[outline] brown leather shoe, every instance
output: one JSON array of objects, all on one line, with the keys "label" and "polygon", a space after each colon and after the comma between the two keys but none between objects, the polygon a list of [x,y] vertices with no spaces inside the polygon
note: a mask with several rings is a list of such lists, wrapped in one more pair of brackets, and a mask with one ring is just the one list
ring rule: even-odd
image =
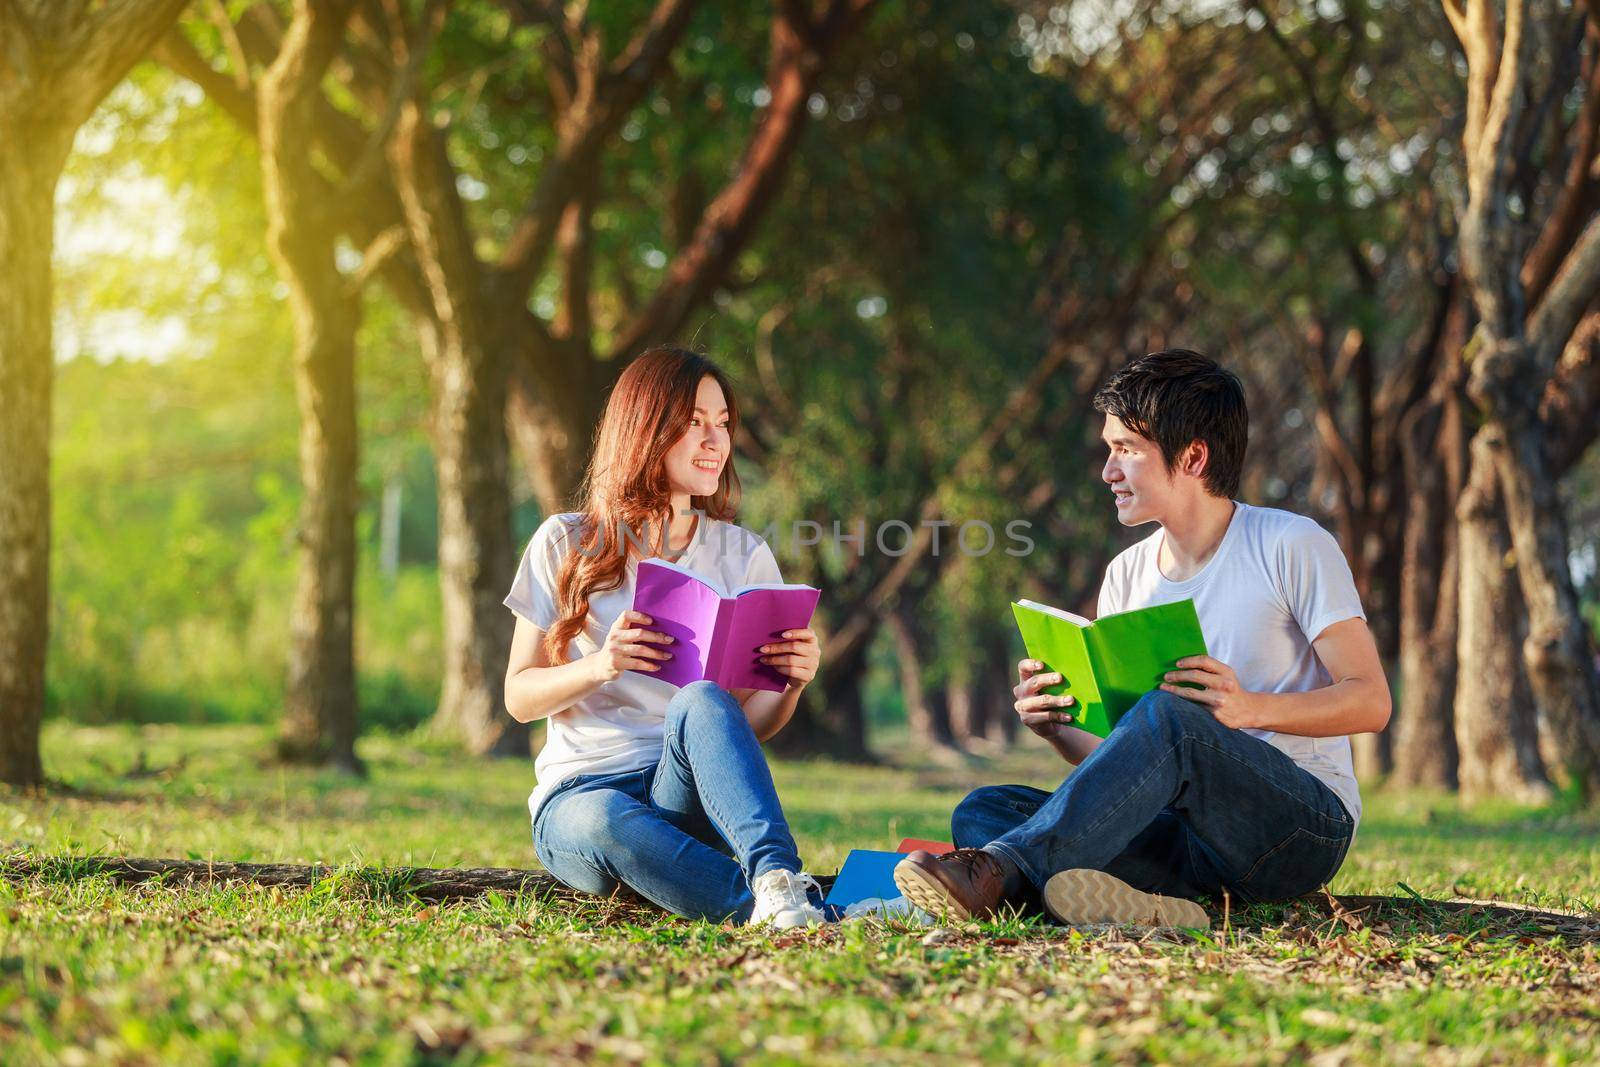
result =
[{"label": "brown leather shoe", "polygon": [[958,849],[940,856],[922,850],[914,851],[896,865],[893,873],[895,884],[912,904],[935,915],[964,920],[992,916],[1003,900],[1004,873],[996,858],[980,849]]}]

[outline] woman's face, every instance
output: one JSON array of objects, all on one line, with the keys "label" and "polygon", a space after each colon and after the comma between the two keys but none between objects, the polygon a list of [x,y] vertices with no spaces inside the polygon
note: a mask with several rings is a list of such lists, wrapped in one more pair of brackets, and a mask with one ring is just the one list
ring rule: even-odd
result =
[{"label": "woman's face", "polygon": [[715,378],[708,375],[701,379],[697,390],[694,412],[682,435],[665,456],[665,464],[670,492],[708,498],[716,492],[722,470],[731,454],[731,438],[726,398]]}]

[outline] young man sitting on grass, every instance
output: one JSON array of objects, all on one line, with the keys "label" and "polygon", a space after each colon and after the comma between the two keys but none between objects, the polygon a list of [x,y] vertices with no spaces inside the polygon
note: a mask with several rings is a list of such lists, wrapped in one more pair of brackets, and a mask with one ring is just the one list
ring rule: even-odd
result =
[{"label": "young man sitting on grass", "polygon": [[1112,560],[1099,593],[1099,615],[1193,598],[1210,655],[1184,659],[1102,739],[1068,725],[1071,697],[1040,692],[1063,679],[1036,660],[1020,661],[1015,707],[1023,722],[1077,768],[1053,793],[1017,784],[980,788],[965,798],[951,818],[956,851],[943,856],[914,851],[895,870],[896,885],[919,907],[963,919],[991,915],[1006,904],[1024,909],[1039,896],[1053,917],[1068,924],[1119,922],[1208,927],[1208,915],[1192,898],[1227,891],[1246,901],[1284,900],[1313,891],[1336,875],[1362,813],[1347,734],[1382,730],[1390,716],[1390,691],[1348,566],[1335,540],[1310,518],[1236,501],[1249,425],[1239,380],[1207,357],[1182,349],[1142,356],[1117,373],[1095,398],[1109,455],[1102,472],[1123,526],[1156,523],[1159,529]]}]

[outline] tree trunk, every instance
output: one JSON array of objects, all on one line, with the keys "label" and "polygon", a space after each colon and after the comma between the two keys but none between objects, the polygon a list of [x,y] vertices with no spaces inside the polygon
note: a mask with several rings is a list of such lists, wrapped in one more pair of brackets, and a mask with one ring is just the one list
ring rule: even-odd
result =
[{"label": "tree trunk", "polygon": [[482,308],[490,285],[472,252],[462,206],[449,174],[442,141],[423,108],[414,102],[403,108],[394,143],[397,179],[409,229],[434,307],[434,316],[420,331],[432,381],[432,431],[439,495],[439,565],[443,604],[445,679],[433,729],[463,742],[471,753],[527,757],[532,731],[509,716],[504,706],[504,678],[514,620],[502,602],[510,587],[517,561],[511,533],[505,412],[509,367],[505,333],[491,330]]},{"label": "tree trunk", "polygon": [[52,382],[52,271],[54,191],[71,141],[71,132],[40,126],[25,105],[17,114],[0,114],[0,145],[29,145],[33,150],[0,152],[0,782],[32,788],[44,783],[38,738],[45,700],[51,501],[49,479]]},{"label": "tree trunk", "polygon": [[926,646],[927,636],[919,625],[917,616],[920,606],[903,597],[899,604],[887,615],[885,622],[894,644],[900,681],[909,727],[913,738],[927,745],[948,748],[953,740],[949,705],[942,695],[923,683],[923,651]]},{"label": "tree trunk", "polygon": [[444,686],[434,724],[439,732],[460,739],[472,754],[527,757],[532,751],[533,731],[510,717],[504,706],[504,677],[515,620],[502,603],[513,579],[517,556],[512,543],[506,463],[508,454],[503,413],[504,362],[484,347],[472,352],[446,338],[431,362],[434,400],[433,433],[439,488],[439,560],[443,605],[446,668]]},{"label": "tree trunk", "polygon": [[1352,750],[1352,763],[1358,778],[1370,784],[1380,782],[1389,774],[1393,764],[1392,735],[1387,729],[1379,733],[1367,732],[1349,736]]},{"label": "tree trunk", "polygon": [[1514,408],[1501,433],[1491,439],[1527,617],[1527,634],[1522,651],[1532,691],[1559,745],[1563,761],[1563,777],[1586,801],[1600,797],[1600,695],[1596,686],[1590,637],[1572,581],[1565,518],[1556,475],[1548,463],[1536,408],[1539,393],[1535,390],[1528,403]]},{"label": "tree trunk", "polygon": [[982,744],[986,740],[987,726],[986,719],[988,708],[985,703],[977,699],[970,682],[959,674],[954,674],[946,687],[946,702],[952,737],[958,746],[965,747]]},{"label": "tree trunk", "polygon": [[1007,719],[1015,719],[1012,694],[1006,678],[1015,665],[1006,662],[1009,652],[1005,632],[986,627],[975,634],[968,660],[954,665],[950,690],[950,712],[952,731],[957,743],[975,754],[994,755],[1011,741],[1006,731]]},{"label": "tree trunk", "polygon": [[1400,699],[1392,781],[1399,786],[1456,789],[1458,758],[1452,710],[1456,693],[1459,593],[1457,525],[1453,520],[1464,466],[1460,401],[1449,390],[1414,410],[1401,427],[1400,439],[1409,489],[1400,588]]},{"label": "tree trunk", "polygon": [[1003,630],[995,629],[986,636],[981,645],[982,658],[974,676],[973,684],[977,697],[986,707],[984,716],[988,724],[987,738],[1002,749],[1011,747],[1016,741],[1020,720],[1015,712],[1013,688],[1016,683],[1016,669],[1011,657],[1010,634]]},{"label": "tree trunk", "polygon": [[175,18],[184,0],[110,0],[94,5],[4,3],[0,26],[0,782],[31,788],[44,784],[38,737],[45,703],[45,667],[48,643],[51,504],[49,480],[53,377],[52,266],[55,189],[78,128]]},{"label": "tree trunk", "polygon": [[1522,660],[1515,638],[1522,606],[1510,556],[1510,539],[1503,523],[1499,481],[1494,455],[1497,432],[1493,425],[1482,428],[1471,442],[1468,480],[1458,507],[1459,626],[1458,663],[1470,666],[1472,684],[1458,684],[1454,709],[1461,799],[1469,803],[1496,797],[1534,803],[1549,799],[1549,785],[1536,761],[1535,708],[1522,680]]},{"label": "tree trunk", "polygon": [[[584,351],[567,359],[539,360],[517,359],[507,406],[507,417],[516,450],[543,513],[547,515],[575,509],[594,437],[612,381],[622,368],[621,363],[599,363]],[[559,368],[559,374],[543,373]]]},{"label": "tree trunk", "polygon": [[301,416],[299,457],[302,492],[298,530],[299,566],[291,618],[291,637],[284,717],[279,743],[280,754],[291,760],[328,763],[358,774],[362,769],[354,750],[359,718],[354,656],[357,472],[354,354],[355,308],[331,293],[316,295],[291,283],[291,303],[294,307],[296,388]]},{"label": "tree trunk", "polygon": [[294,325],[295,383],[301,418],[299,452],[302,494],[297,535],[299,562],[293,606],[285,708],[278,749],[287,760],[329,764],[362,774],[354,749],[358,718],[353,639],[356,549],[357,451],[354,361],[360,297],[350,293],[335,260],[336,225],[308,151],[323,76],[343,36],[349,4],[301,4],[277,58],[261,80],[258,97],[261,153],[269,251],[288,290]]}]

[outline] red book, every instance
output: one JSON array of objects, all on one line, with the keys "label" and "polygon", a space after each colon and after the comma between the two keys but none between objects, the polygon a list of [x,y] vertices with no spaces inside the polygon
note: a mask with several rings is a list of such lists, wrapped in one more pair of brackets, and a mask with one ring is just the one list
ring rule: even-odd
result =
[{"label": "red book", "polygon": [[954,850],[954,845],[950,843],[908,838],[901,840],[895,851],[903,854],[918,850],[926,851],[935,855],[942,855]]}]

